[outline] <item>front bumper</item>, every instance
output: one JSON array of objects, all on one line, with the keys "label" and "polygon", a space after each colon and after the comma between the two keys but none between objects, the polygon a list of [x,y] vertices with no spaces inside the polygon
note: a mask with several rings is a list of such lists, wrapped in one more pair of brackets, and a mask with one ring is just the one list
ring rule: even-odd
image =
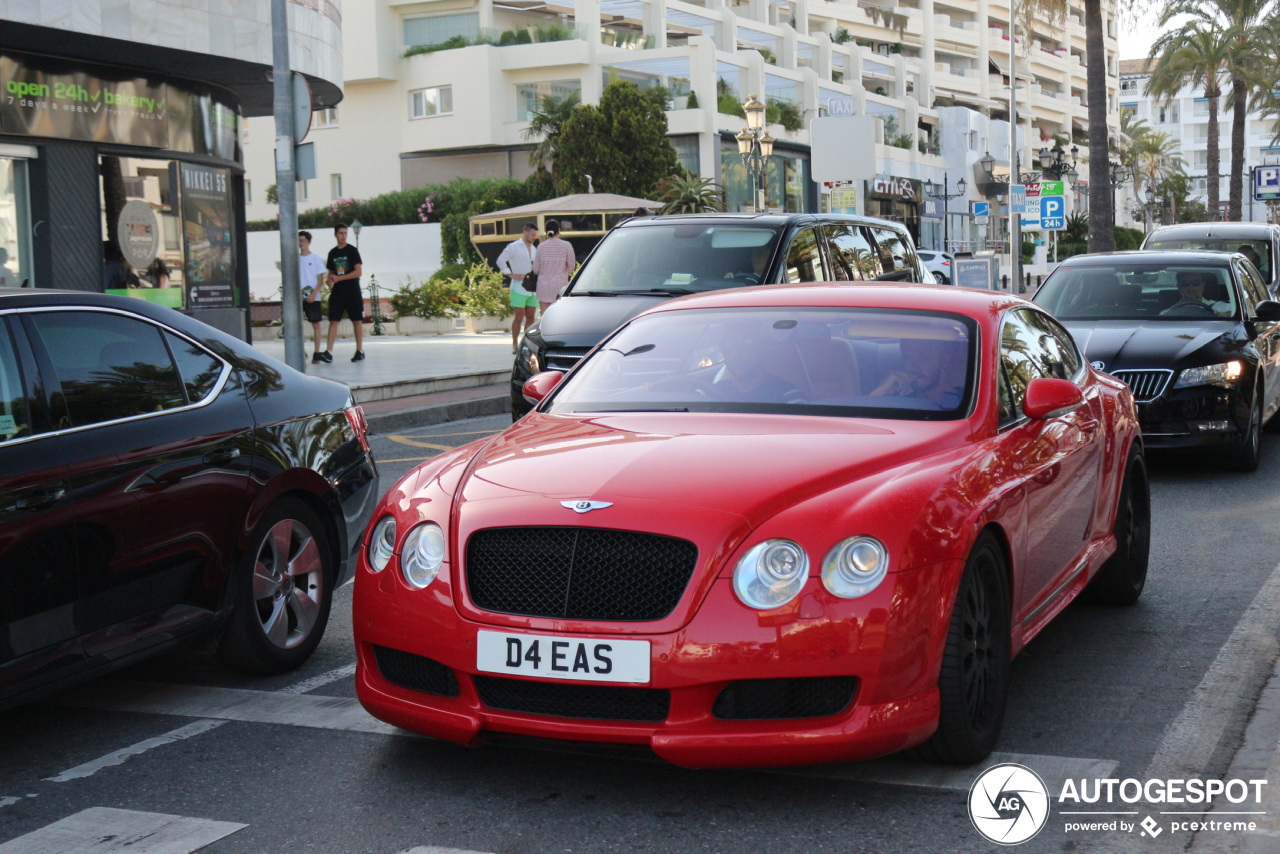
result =
[{"label": "front bumper", "polygon": [[1233,448],[1241,444],[1246,438],[1253,400],[1239,390],[1204,386],[1171,391],[1152,401],[1137,406],[1145,447],[1150,450],[1161,449]]},{"label": "front bumper", "polygon": [[[936,730],[938,714],[937,672],[954,590],[964,564],[955,560],[890,575],[877,591],[859,600],[838,600],[827,593],[816,577],[788,607],[765,613],[746,609],[733,596],[730,579],[718,579],[690,623],[670,633],[625,632],[617,623],[558,632],[529,618],[517,629],[501,614],[490,625],[463,618],[454,609],[448,585],[410,593],[391,570],[375,576],[363,567],[357,580],[354,611],[358,661],[357,695],[373,716],[401,727],[457,743],[476,744],[489,732],[557,739],[648,745],[656,754],[676,764],[692,767],[739,767],[849,761],[888,754],[922,742]],[[650,682],[644,685],[606,685],[608,691],[661,693],[670,701],[658,720],[626,720],[538,713],[485,703],[492,691],[477,682],[496,678],[477,669],[476,634],[481,629],[559,636],[646,640],[650,647]],[[725,692],[762,680],[789,680],[780,693],[839,680],[857,685],[843,708],[815,717],[724,717]],[[602,684],[499,675],[508,688],[539,693],[598,689]],[[388,649],[422,673],[424,681],[383,670]]]}]

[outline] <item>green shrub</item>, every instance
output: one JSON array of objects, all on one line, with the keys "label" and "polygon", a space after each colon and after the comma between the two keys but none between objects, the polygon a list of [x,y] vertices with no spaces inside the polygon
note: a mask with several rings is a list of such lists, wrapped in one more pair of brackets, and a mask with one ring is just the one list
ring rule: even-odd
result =
[{"label": "green shrub", "polygon": [[451,279],[429,280],[412,287],[411,280],[407,279],[401,285],[399,291],[388,298],[388,302],[399,318],[408,316],[424,318],[449,317],[457,317],[463,308],[459,279]]},{"label": "green shrub", "polygon": [[1140,248],[1144,236],[1144,232],[1138,229],[1123,227],[1114,227],[1114,236],[1115,248],[1119,250],[1136,249]]},{"label": "green shrub", "polygon": [[696,92],[690,91],[688,96],[687,107],[689,109],[697,109],[699,105]]},{"label": "green shrub", "polygon": [[429,281],[436,281],[444,279],[461,279],[465,274],[468,267],[464,264],[456,262],[452,262],[443,265],[429,277]]},{"label": "green shrub", "polygon": [[465,268],[461,277],[454,280],[462,299],[462,314],[469,317],[494,316],[504,318],[510,316],[512,312],[509,302],[509,293],[504,284],[504,276],[482,260]]}]

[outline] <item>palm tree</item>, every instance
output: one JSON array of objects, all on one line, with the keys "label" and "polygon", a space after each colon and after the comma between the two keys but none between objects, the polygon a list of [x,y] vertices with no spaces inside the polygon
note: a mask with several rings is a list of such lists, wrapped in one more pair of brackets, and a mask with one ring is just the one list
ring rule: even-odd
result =
[{"label": "palm tree", "polygon": [[1134,140],[1132,153],[1135,187],[1145,186],[1147,198],[1144,208],[1144,229],[1150,232],[1152,211],[1150,202],[1154,199],[1158,187],[1165,179],[1184,173],[1184,162],[1181,156],[1178,142],[1165,132],[1151,131]]},{"label": "palm tree", "polygon": [[549,169],[554,184],[558,174],[555,163],[557,146],[562,126],[580,104],[580,95],[576,92],[571,92],[561,98],[551,95],[542,96],[530,119],[530,126],[522,132],[526,140],[541,139],[530,152],[530,163],[540,169]]},{"label": "palm tree", "polygon": [[1168,0],[1160,17],[1161,26],[1180,16],[1188,19],[1178,32],[1206,32],[1223,43],[1223,71],[1231,82],[1229,104],[1232,108],[1231,158],[1228,215],[1230,220],[1240,220],[1242,213],[1242,181],[1245,165],[1245,140],[1248,103],[1253,96],[1269,89],[1274,79],[1269,69],[1274,65],[1273,0]]},{"label": "palm tree", "polygon": [[[1108,161],[1109,141],[1106,54],[1105,50],[1102,11],[1102,0],[1085,0],[1086,62],[1089,137],[1089,163],[1099,168]],[[1115,247],[1114,234],[1115,220],[1110,182],[1091,178],[1089,185],[1089,235],[1088,248],[1090,252],[1113,251]]]},{"label": "palm tree", "polygon": [[[1167,99],[1175,98],[1185,83],[1201,89],[1208,102],[1207,157],[1207,205],[1211,217],[1216,217],[1219,210],[1220,136],[1218,112],[1220,100],[1223,93],[1222,78],[1229,59],[1230,45],[1220,29],[1186,25],[1162,34],[1153,45],[1152,54],[1157,60],[1145,87],[1146,94]],[[1162,26],[1168,22],[1168,6],[1160,18]]]},{"label": "palm tree", "polygon": [[657,188],[660,194],[657,198],[665,204],[660,210],[660,214],[715,212],[725,211],[724,188],[710,179],[703,179],[690,174],[670,176],[659,182]]}]

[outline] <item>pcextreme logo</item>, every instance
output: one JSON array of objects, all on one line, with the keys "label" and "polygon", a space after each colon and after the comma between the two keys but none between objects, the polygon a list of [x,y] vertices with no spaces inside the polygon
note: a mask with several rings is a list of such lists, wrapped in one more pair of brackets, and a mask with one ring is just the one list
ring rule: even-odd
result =
[{"label": "pcextreme logo", "polygon": [[1036,772],[1019,764],[1008,763],[992,766],[980,775],[971,788],[968,801],[969,816],[975,828],[990,841],[1003,845],[1018,845],[1036,836],[1045,825],[1049,816],[1050,801],[1046,785]]}]

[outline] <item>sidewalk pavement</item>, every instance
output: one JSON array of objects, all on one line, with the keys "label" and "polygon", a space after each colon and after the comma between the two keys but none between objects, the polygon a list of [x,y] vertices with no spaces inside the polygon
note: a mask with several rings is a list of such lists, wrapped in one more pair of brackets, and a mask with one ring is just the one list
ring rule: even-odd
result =
[{"label": "sidewalk pavement", "polygon": [[[392,334],[373,336],[366,331],[363,342],[366,359],[357,363],[350,360],[355,351],[353,338],[339,338],[334,348],[332,363],[311,364],[312,344],[309,335],[305,344],[304,372],[338,381],[351,387],[355,400],[362,405],[371,432],[379,433],[510,411],[509,381],[513,359],[509,332],[476,334],[460,331],[439,335],[404,336]],[[284,362],[284,342],[271,327],[254,329],[253,347]]]}]

